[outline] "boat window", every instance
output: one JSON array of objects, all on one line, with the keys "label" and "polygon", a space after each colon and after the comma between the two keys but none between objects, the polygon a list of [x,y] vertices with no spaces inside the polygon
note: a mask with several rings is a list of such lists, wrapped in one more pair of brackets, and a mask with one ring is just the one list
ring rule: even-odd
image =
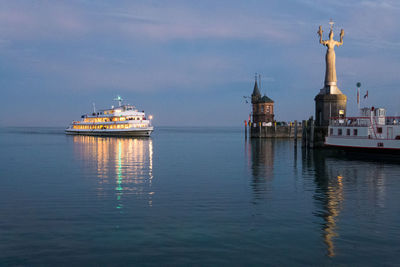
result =
[{"label": "boat window", "polygon": [[382,127],[378,127],[377,129],[377,133],[381,134],[382,132]]},{"label": "boat window", "polygon": [[348,135],[349,137],[350,133],[350,129],[347,129],[346,131],[346,135]]},{"label": "boat window", "polygon": [[330,128],[330,135],[333,135],[333,128]]},{"label": "boat window", "polygon": [[356,136],[358,135],[358,130],[356,129],[353,130],[353,135]]},{"label": "boat window", "polygon": [[342,129],[338,129],[338,135],[341,136],[342,134]]}]

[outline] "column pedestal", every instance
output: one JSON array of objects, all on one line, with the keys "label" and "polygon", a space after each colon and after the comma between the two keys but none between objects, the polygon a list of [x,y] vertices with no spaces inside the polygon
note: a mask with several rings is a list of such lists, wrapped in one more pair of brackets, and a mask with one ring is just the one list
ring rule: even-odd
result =
[{"label": "column pedestal", "polygon": [[[330,117],[346,116],[346,111],[347,97],[339,91],[341,94],[318,94],[315,98],[315,118],[316,126],[328,126]],[[339,110],[343,110],[343,114],[339,114]]]}]

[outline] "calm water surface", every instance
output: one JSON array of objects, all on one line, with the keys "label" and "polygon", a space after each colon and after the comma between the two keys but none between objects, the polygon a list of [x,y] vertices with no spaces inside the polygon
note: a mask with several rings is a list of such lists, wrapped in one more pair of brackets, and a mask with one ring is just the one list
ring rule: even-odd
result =
[{"label": "calm water surface", "polygon": [[305,151],[286,140],[245,140],[241,128],[158,128],[150,139],[65,136],[62,128],[1,128],[0,133],[0,265],[244,265],[400,265],[400,163],[392,160],[351,157],[326,151]]}]

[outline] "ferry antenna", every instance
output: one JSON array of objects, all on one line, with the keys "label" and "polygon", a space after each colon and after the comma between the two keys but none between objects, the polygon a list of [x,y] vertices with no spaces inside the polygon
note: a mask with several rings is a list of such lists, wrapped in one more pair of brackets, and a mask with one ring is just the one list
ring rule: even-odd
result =
[{"label": "ferry antenna", "polygon": [[118,94],[116,98],[113,99],[116,101],[118,101],[119,105],[120,108],[122,106],[122,102],[123,100]]}]

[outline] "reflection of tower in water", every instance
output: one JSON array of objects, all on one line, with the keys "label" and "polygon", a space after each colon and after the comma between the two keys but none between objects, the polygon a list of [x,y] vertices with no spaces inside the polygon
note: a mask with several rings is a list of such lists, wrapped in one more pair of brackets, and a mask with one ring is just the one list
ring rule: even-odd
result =
[{"label": "reflection of tower in water", "polygon": [[246,154],[249,161],[249,167],[251,168],[252,176],[252,186],[254,193],[256,197],[260,197],[263,193],[267,191],[267,182],[271,180],[273,176],[274,154],[274,140],[270,139],[259,139],[253,138],[245,143]]},{"label": "reflection of tower in water", "polygon": [[135,195],[140,198],[145,198],[150,206],[152,205],[152,195],[155,193],[151,190],[153,175],[153,163],[152,159],[153,153],[152,139],[146,139],[118,138],[112,137],[107,138],[88,136],[73,136],[74,146],[77,156],[81,157],[85,167],[91,171],[94,170],[98,179],[99,187],[98,186],[99,195],[107,196],[109,194],[115,194],[117,201],[117,209],[123,208],[122,196]]}]

